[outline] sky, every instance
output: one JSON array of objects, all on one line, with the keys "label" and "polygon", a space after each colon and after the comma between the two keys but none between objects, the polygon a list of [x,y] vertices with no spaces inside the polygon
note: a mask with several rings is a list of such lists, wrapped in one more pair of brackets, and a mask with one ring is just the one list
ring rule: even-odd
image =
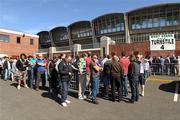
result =
[{"label": "sky", "polygon": [[180,4],[180,0],[0,0],[0,28],[8,29],[23,32],[34,34],[44,30],[50,30],[58,26],[67,26],[74,22],[81,20],[91,20],[95,18],[104,14],[116,12],[127,12],[134,9],[146,6],[164,3],[175,3],[179,2]]}]

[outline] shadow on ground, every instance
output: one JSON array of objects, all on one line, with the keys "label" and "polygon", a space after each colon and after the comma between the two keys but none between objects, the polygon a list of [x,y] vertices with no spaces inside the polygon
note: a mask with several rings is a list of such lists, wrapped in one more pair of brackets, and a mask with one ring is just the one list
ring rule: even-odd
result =
[{"label": "shadow on ground", "polygon": [[[166,92],[175,93],[176,85],[178,82],[179,84],[179,86],[180,87],[180,81],[175,81],[168,83],[164,83],[159,86],[159,89]],[[179,88],[178,92],[179,95],[180,93],[180,88]]]},{"label": "shadow on ground", "polygon": [[12,86],[16,88],[18,85],[18,83],[13,83],[9,85]]},{"label": "shadow on ground", "polygon": [[53,100],[59,104],[61,103],[61,99],[56,95],[52,93],[48,92],[43,92],[41,95],[42,97],[51,99],[52,100]]}]

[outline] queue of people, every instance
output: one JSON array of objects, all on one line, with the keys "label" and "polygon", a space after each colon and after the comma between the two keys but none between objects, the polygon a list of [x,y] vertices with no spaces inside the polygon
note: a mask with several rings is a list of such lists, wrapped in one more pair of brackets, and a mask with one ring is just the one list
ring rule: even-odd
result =
[{"label": "queue of people", "polygon": [[[136,55],[126,56],[126,52],[122,52],[121,56],[113,55],[114,56],[107,55],[104,59],[100,60],[96,54],[92,55],[89,51],[88,53],[83,53],[82,56],[77,56],[73,58],[72,56],[63,54],[58,57],[59,58],[49,59],[49,60],[41,55],[33,56],[27,56],[22,53],[18,59],[11,60],[7,57],[5,57],[3,62],[1,61],[3,68],[1,72],[4,80],[16,80],[18,84],[17,85],[17,89],[20,90],[22,86],[26,88],[34,89],[38,91],[39,89],[40,81],[42,84],[42,89],[46,89],[46,82],[49,81],[49,92],[59,96],[60,94],[61,104],[63,107],[67,107],[67,105],[71,103],[68,99],[69,84],[73,78],[77,81],[78,90],[77,94],[79,100],[89,99],[93,104],[99,104],[97,96],[100,92],[100,83],[103,83],[103,87],[102,91],[103,97],[112,101],[115,102],[115,101],[119,102],[123,100],[123,98],[127,98],[131,90],[131,97],[129,102],[133,103],[139,100],[139,95],[143,96],[145,95],[145,82],[148,76],[147,73],[149,73],[149,61],[141,55]],[[141,89],[141,93],[139,94],[139,85]]]}]

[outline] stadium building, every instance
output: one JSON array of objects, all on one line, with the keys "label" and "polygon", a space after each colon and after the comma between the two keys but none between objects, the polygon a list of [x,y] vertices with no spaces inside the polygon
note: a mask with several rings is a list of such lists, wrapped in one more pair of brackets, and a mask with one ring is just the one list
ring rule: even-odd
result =
[{"label": "stadium building", "polygon": [[[161,4],[145,7],[140,8],[123,13],[111,13],[99,16],[90,21],[86,20],[80,21],[73,23],[66,27],[63,26],[54,28],[49,31],[42,31],[38,33],[39,37],[39,42],[40,46],[39,53],[49,54],[51,56],[55,56],[61,53],[73,54],[78,52],[79,53],[87,51],[91,51],[95,52],[99,55],[110,54],[114,51],[118,56],[122,51],[126,51],[129,55],[130,53],[138,51],[145,55],[157,56],[164,55],[162,56],[171,55],[180,55],[180,3],[170,3],[166,4]],[[155,42],[159,44],[152,44],[152,41],[157,41]],[[167,41],[173,41],[175,42],[162,42]]]}]

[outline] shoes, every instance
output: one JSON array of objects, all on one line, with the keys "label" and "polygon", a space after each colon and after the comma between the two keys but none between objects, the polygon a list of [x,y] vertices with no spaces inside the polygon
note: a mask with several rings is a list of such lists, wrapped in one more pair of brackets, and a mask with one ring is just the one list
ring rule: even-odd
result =
[{"label": "shoes", "polygon": [[65,99],[65,103],[70,104],[71,102],[72,101],[66,100]]},{"label": "shoes", "polygon": [[96,100],[95,101],[91,101],[93,102],[91,103],[98,104],[100,103]]},{"label": "shoes", "polygon": [[81,96],[79,96],[78,98],[79,100],[83,100],[85,99]]},{"label": "shoes", "polygon": [[84,95],[83,94],[83,98],[86,99],[88,97]]},{"label": "shoes", "polygon": [[129,102],[130,103],[134,104],[134,100],[130,99]]},{"label": "shoes", "polygon": [[59,98],[63,97],[59,94],[57,94],[57,97]]},{"label": "shoes", "polygon": [[64,102],[60,104],[64,107],[68,107],[67,106],[66,102]]},{"label": "shoes", "polygon": [[19,85],[18,84],[17,89],[20,90],[21,86]]},{"label": "shoes", "polygon": [[24,85],[25,88],[30,88],[26,85],[28,84]]},{"label": "shoes", "polygon": [[141,95],[142,96],[144,97],[144,92],[142,92]]},{"label": "shoes", "polygon": [[118,99],[117,102],[121,102],[122,100],[123,99]]}]

